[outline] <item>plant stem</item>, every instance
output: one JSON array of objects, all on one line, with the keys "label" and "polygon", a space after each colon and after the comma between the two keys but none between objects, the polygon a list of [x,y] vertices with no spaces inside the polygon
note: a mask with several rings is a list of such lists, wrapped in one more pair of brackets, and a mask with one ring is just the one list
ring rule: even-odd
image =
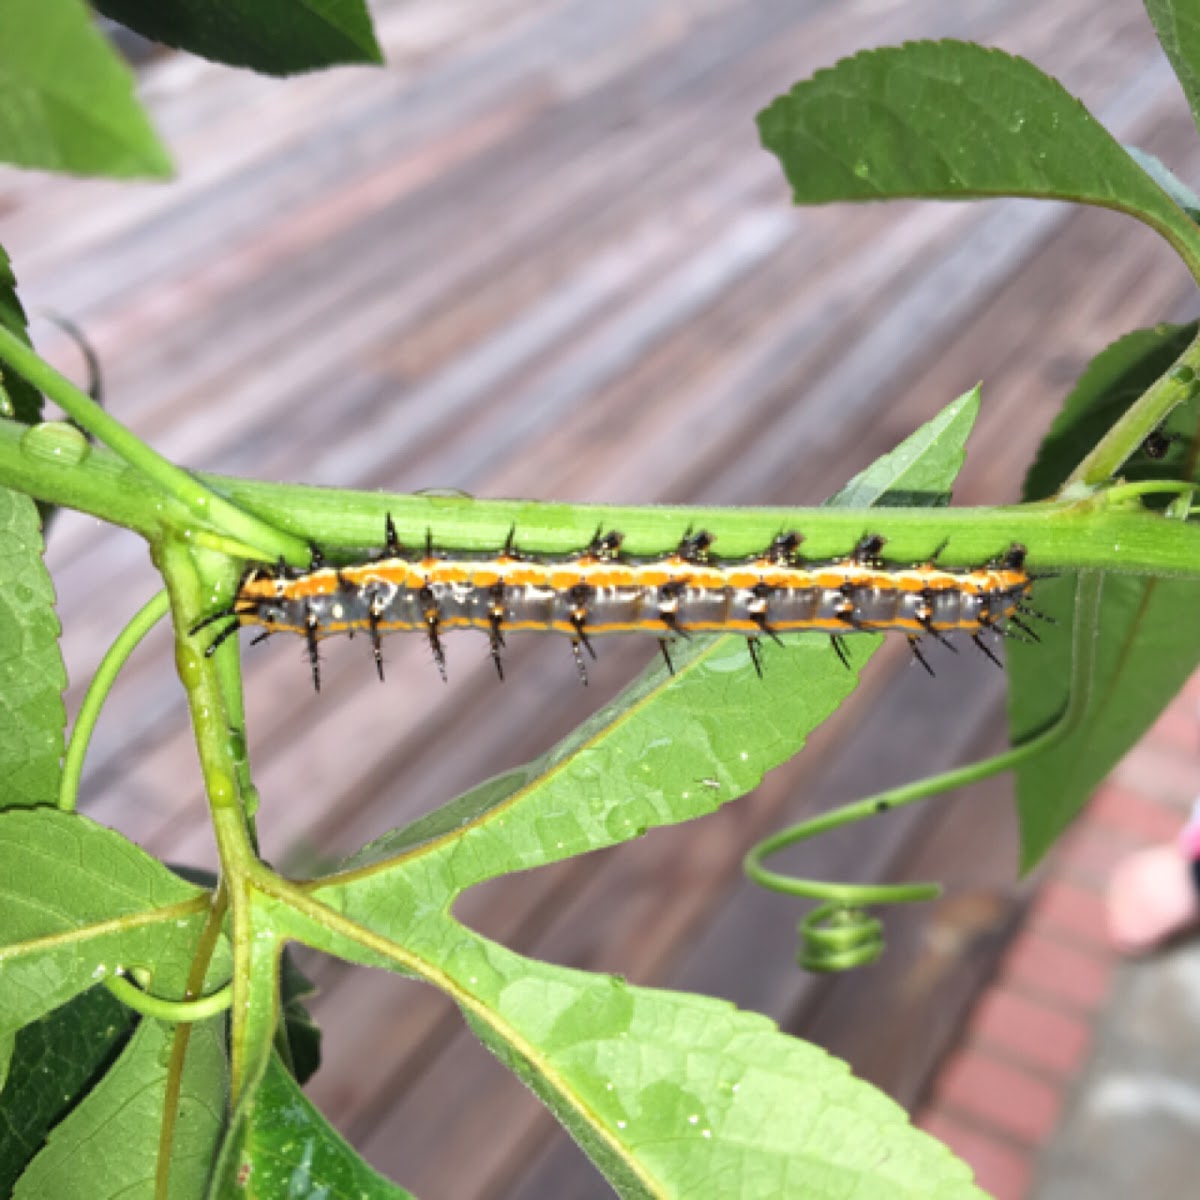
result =
[{"label": "plant stem", "polygon": [[[156,561],[166,581],[174,612],[177,668],[186,691],[221,867],[222,888],[229,905],[229,933],[233,954],[231,1051],[231,1084],[234,1103],[246,1085],[252,1049],[248,1048],[247,1021],[252,1009],[254,935],[252,897],[256,879],[271,873],[258,860],[250,814],[254,799],[242,793],[241,786],[249,777],[243,760],[244,733],[241,727],[240,691],[229,692],[215,658],[198,648],[187,632],[203,609],[211,584],[197,558],[210,552],[197,550],[180,540],[168,538],[156,547]],[[228,656],[236,652],[232,641],[220,653]]]},{"label": "plant stem", "polygon": [[[539,552],[567,552],[588,544],[598,527],[623,531],[630,554],[658,553],[674,545],[687,528],[709,530],[718,536],[717,552],[730,557],[760,551],[780,530],[795,529],[805,536],[804,552],[815,561],[845,555],[866,532],[876,532],[888,539],[884,557],[897,562],[920,562],[945,541],[939,563],[975,567],[1017,542],[1027,546],[1034,571],[1087,569],[1200,578],[1200,525],[1135,507],[1114,488],[1112,504],[1104,490],[1080,499],[991,508],[763,508],[621,507],[473,499],[459,494],[400,496],[203,476],[203,482],[237,506],[294,535],[278,534],[289,562],[306,563],[310,540],[328,550],[381,546],[385,516],[391,513],[403,541],[422,546],[428,530],[437,544],[465,550],[495,550],[515,528],[520,545]],[[27,427],[0,420],[0,482],[49,503],[75,508],[138,531],[153,542],[178,529],[200,542],[185,513],[109,452],[98,447],[73,467],[34,460],[19,448]]]},{"label": "plant stem", "polygon": [[1164,495],[1181,496],[1193,494],[1200,489],[1200,483],[1177,480],[1147,480],[1136,482],[1118,484],[1108,489],[1105,494],[1110,503],[1123,502],[1128,499],[1138,498],[1145,495]]},{"label": "plant stem", "polygon": [[129,979],[123,976],[115,976],[105,981],[108,989],[116,998],[142,1015],[174,1023],[191,1023],[217,1015],[230,1007],[232,1000],[232,986],[227,984],[214,993],[191,1000],[171,1000],[155,996],[139,988]]},{"label": "plant stem", "polygon": [[278,532],[217,496],[193,475],[169,461],[139,438],[91,398],[42,359],[9,330],[0,325],[0,358],[62,408],[81,429],[91,434],[183,507],[193,521],[205,523],[215,522],[228,533],[264,551],[270,556],[280,553]]},{"label": "plant stem", "polygon": [[58,804],[63,811],[75,811],[83,763],[95,725],[108,694],[117,676],[132,652],[150,630],[168,612],[169,602],[166,590],[155,594],[130,621],[118,636],[103,658],[89,686],[75,723],[64,757]]},{"label": "plant stem", "polygon": [[1092,489],[1111,478],[1175,407],[1196,395],[1200,370],[1200,332],[1176,361],[1116,422],[1075,468],[1060,491],[1060,496],[1069,496],[1080,490]]},{"label": "plant stem", "polygon": [[[162,1104],[162,1119],[156,1165],[154,1200],[169,1200],[171,1193],[171,1168],[175,1158],[173,1151],[179,1124],[183,1077],[192,1027],[190,1023],[176,1024],[167,1066],[166,1086]],[[227,906],[227,892],[223,885],[219,884],[212,897],[207,915],[188,974],[186,995],[191,998],[199,997],[218,945]]]}]

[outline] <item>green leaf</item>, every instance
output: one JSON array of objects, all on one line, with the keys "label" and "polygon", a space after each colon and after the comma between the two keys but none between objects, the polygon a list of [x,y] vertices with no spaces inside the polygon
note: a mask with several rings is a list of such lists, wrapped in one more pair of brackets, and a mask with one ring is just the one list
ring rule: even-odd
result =
[{"label": "green leaf", "polygon": [[1057,622],[1036,646],[1011,643],[1008,654],[1010,681],[1009,717],[1014,745],[1051,727],[1066,712],[1080,667],[1071,639],[1089,659],[1090,685],[1078,699],[1080,710],[1065,736],[1047,751],[1021,764],[1017,771],[1017,795],[1021,832],[1021,866],[1028,871],[1038,862],[1113,767],[1145,732],[1200,663],[1200,628],[1194,618],[1200,599],[1200,584],[1178,580],[1109,576],[1091,579],[1090,586],[1100,588],[1098,605],[1082,602],[1088,577],[1070,577],[1040,584],[1033,602]]},{"label": "green leaf", "polygon": [[317,1111],[278,1060],[273,1058],[254,1097],[239,1109],[229,1146],[237,1152],[224,1154],[209,1194],[212,1200],[243,1192],[254,1200],[297,1200],[302,1197],[319,1197],[323,1200],[405,1200],[411,1195],[371,1169]]},{"label": "green leaf", "polygon": [[383,60],[363,0],[224,0],[218,5],[209,0],[96,0],[96,8],[147,38],[215,60],[269,74],[287,75],[342,63],[378,63]]},{"label": "green leaf", "polygon": [[26,496],[0,488],[0,670],[5,684],[0,690],[0,808],[54,803],[57,797],[66,718],[62,695],[67,680],[58,643],[59,627],[54,608],[55,595],[41,556],[43,548],[40,520],[35,504]]},{"label": "green leaf", "polygon": [[145,967],[154,970],[156,979],[186,974],[198,931],[206,915],[206,895],[177,877],[126,839],[86,818],[46,808],[0,812],[0,926],[0,1035],[24,1026],[120,968]]},{"label": "green leaf", "polygon": [[[55,1131],[17,1184],[12,1200],[111,1200],[168,1195],[174,1200],[198,1200],[203,1196],[224,1119],[227,1089],[223,1018],[184,1027],[144,1020],[113,1068]],[[186,1055],[178,1080],[178,1105],[172,1100],[177,1067],[172,1053],[176,1038],[186,1038]],[[168,1191],[155,1190],[160,1156],[165,1151],[169,1165]],[[164,1121],[168,1121],[168,1140],[164,1143]]]},{"label": "green leaf", "polygon": [[1172,66],[1186,96],[1194,118],[1200,128],[1200,14],[1190,0],[1145,0],[1145,5],[1161,44]]},{"label": "green leaf", "polygon": [[[207,897],[117,834],[79,816],[44,808],[0,813],[0,943],[0,1032],[25,1025],[120,967],[145,970],[150,988],[165,998],[180,995],[192,971],[197,939],[207,915]],[[13,1195],[18,1200],[52,1196],[64,1200],[153,1195],[199,1198],[208,1178],[227,1103],[224,1017],[189,1026],[144,1021],[115,1064],[57,1126],[23,1175]],[[228,976],[228,954],[221,946],[207,974],[218,983]],[[169,1189],[154,1190],[161,1154],[170,1165]]]},{"label": "green leaf", "polygon": [[[1032,602],[1057,623],[1038,626],[1039,644],[1008,643],[1010,729],[1014,745],[1057,725],[1063,735],[1047,750],[1022,764],[1016,772],[1022,868],[1035,866],[1116,763],[1133,746],[1200,663],[1200,625],[1193,619],[1200,601],[1200,585],[1183,580],[1124,576],[1069,577],[1038,583]],[[1037,499],[1056,491],[1083,455],[1194,338],[1196,325],[1137,330],[1105,349],[1087,367],[1047,436],[1026,482],[1026,499]],[[1134,455],[1122,472],[1127,478],[1185,478],[1187,448],[1181,444],[1165,461]],[[1200,401],[1192,401],[1173,412],[1168,424],[1193,435],[1200,417]],[[1171,519],[1164,516],[1162,536],[1172,536]]]},{"label": "green leaf", "polygon": [[813,76],[774,101],[758,118],[764,145],[779,157],[798,205],[911,197],[962,199],[996,196],[1021,196],[1071,200],[1121,210],[1149,224],[1172,243],[1196,277],[1200,277],[1200,238],[1190,219],[1072,95],[1026,60],[971,44],[944,40],[863,52]]},{"label": "green leaf", "polygon": [[[0,668],[6,685],[0,691],[0,772],[6,783],[0,794],[0,807],[53,803],[57,797],[66,717],[62,696],[67,680],[58,644],[59,629],[54,610],[54,588],[42,560],[43,538],[37,506],[27,496],[0,488]],[[0,414],[29,424],[40,420],[42,395],[21,377],[0,372]],[[7,254],[0,247],[0,324],[28,345],[25,314],[16,292],[15,280]]]},{"label": "green leaf", "polygon": [[[653,669],[573,735],[528,767],[490,781],[412,826],[370,845],[344,872],[311,891],[325,916],[294,909],[275,913],[275,932],[356,961],[426,978],[452,994],[484,1041],[544,1098],[624,1195],[699,1195],[719,1179],[719,1195],[904,1196],[977,1195],[945,1151],[908,1129],[901,1113],[818,1051],[780,1035],[764,1020],[707,1000],[627,989],[615,981],[528,963],[466,930],[447,914],[456,894],[482,880],[619,842],[650,827],[694,818],[749,790],[769,768],[791,756],[856,682],[828,646],[800,637],[792,647],[769,647],[762,680],[756,677],[739,638],[697,639],[678,655],[675,676]],[[969,393],[850,484],[837,502],[888,498],[892,488],[931,504],[941,500],[961,465],[964,442],[978,409],[978,391]],[[880,639],[852,638],[860,664]]]},{"label": "green leaf", "polygon": [[[1043,441],[1024,483],[1023,498],[1028,501],[1045,499],[1054,495],[1082,459],[1142,393],[1169,369],[1196,335],[1197,322],[1182,325],[1162,325],[1129,333],[1103,350],[1088,364]],[[1169,476],[1164,464],[1141,455],[1130,460],[1122,475],[1131,480]],[[1196,428],[1196,405],[1188,405],[1173,415],[1168,428]],[[1173,460],[1178,463],[1183,458],[1182,447]]]},{"label": "green leaf", "polygon": [[[0,365],[0,416],[13,418],[27,424],[33,424],[41,419],[43,399],[39,391],[17,374],[8,372]],[[0,324],[27,345],[31,345],[27,331],[27,318],[16,291],[16,282],[10,259],[4,249],[0,246]]]},{"label": "green leaf", "polygon": [[20,166],[83,174],[167,177],[171,163],[134,95],[131,72],[94,26],[87,8],[78,0],[6,0],[0,7],[0,159]]},{"label": "green leaf", "polygon": [[872,1086],[853,1078],[845,1064],[818,1048],[780,1033],[768,1019],[714,999],[628,986],[623,980],[532,962],[478,938],[475,997],[487,1010],[468,1009],[468,1019],[481,1040],[547,1104],[624,1197],[690,1196],[842,1198],[893,1200],[984,1196],[970,1181],[971,1171],[938,1142],[911,1127],[903,1110]]},{"label": "green leaf", "polygon": [[[822,1050],[779,1032],[769,1019],[706,997],[631,987],[622,980],[527,960],[473,933],[446,916],[422,917],[419,940],[439,959],[439,982],[460,1005],[474,1032],[555,1114],[623,1197],[781,1197],[933,1200],[984,1195],[970,1184],[970,1170],[939,1143],[911,1127],[902,1109]],[[396,926],[380,931],[411,945],[401,925],[413,917],[393,908]],[[390,965],[371,951],[358,960]]]},{"label": "green leaf", "polygon": [[942,507],[949,503],[951,485],[964,464],[966,442],[979,412],[980,390],[978,385],[952,403],[898,446],[848,482],[827,504],[832,507],[865,508],[880,504],[915,507]]},{"label": "green leaf", "polygon": [[135,1016],[103,987],[93,987],[19,1032],[7,1082],[0,1093],[0,1196],[7,1196],[19,1176],[44,1143],[48,1134],[90,1089],[127,1040],[135,1024]]}]

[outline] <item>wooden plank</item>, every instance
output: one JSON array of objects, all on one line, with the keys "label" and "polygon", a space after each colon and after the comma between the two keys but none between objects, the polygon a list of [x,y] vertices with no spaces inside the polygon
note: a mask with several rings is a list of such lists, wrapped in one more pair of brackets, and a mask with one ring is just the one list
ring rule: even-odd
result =
[{"label": "wooden plank", "polygon": [[[1181,303],[1184,278],[1158,269],[1160,249],[1115,235],[1117,217],[965,206],[789,211],[777,166],[755,146],[749,115],[776,90],[863,43],[844,5],[722,0],[504,2],[482,14],[464,0],[438,6],[386,3],[380,14],[403,74],[332,73],[280,85],[178,59],[155,85],[187,173],[175,191],[70,183],[0,188],[32,298],[82,316],[110,362],[115,410],[190,463],[353,484],[456,485],[477,492],[626,500],[815,501],[984,374],[990,387],[960,499],[1004,496],[1071,372],[1011,350],[1013,330],[1084,359],[1111,335]],[[757,795],[699,825],[475,890],[456,911],[525,953],[676,986],[700,986],[788,1018],[840,1048],[885,1085],[909,1096],[937,1045],[928,996],[951,997],[936,1017],[943,1032],[988,956],[991,915],[1009,912],[1005,894],[967,895],[948,926],[961,952],[946,959],[921,950],[930,929],[916,913],[896,925],[897,949],[875,976],[820,990],[794,975],[789,906],[737,883],[741,851],[806,796],[824,804],[878,785],[941,729],[946,762],[965,756],[995,719],[995,688],[956,663],[936,685],[905,669],[901,646],[874,663],[859,699],[882,704],[872,716],[856,705],[818,734],[800,766],[779,771]],[[621,684],[647,648],[607,648],[591,689],[580,690],[562,645],[518,648],[502,691],[478,640],[452,644],[452,685],[443,688],[417,642],[392,639],[388,686],[375,688],[359,644],[331,649],[323,696],[307,696],[300,650],[285,643],[248,658],[251,729],[268,855],[296,870],[410,819],[492,771],[536,755]],[[456,1012],[434,992],[318,959],[331,1058],[312,1091],[371,1154],[428,1197],[608,1194],[576,1154],[566,1167],[550,1121],[460,1030]],[[873,11],[870,37],[892,42],[918,30],[1001,42],[1061,71],[1124,136],[1145,137],[1171,162],[1192,136],[1141,13],[990,2],[973,6],[915,5]],[[89,810],[173,859],[213,860],[166,637],[139,653],[102,728],[86,781]],[[52,547],[77,679],[153,577],[139,544],[66,520]],[[907,818],[810,851],[815,870],[856,878],[957,865],[945,843],[996,828],[962,811],[926,822]],[[897,1059],[874,1035],[879,990],[900,1015],[913,1056]],[[1111,271],[1106,281],[1079,274],[1101,252]]]}]

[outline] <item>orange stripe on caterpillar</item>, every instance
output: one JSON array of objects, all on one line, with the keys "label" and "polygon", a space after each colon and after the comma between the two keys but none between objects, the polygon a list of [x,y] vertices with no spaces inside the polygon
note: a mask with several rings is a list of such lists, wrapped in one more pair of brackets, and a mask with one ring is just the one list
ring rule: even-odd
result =
[{"label": "orange stripe on caterpillar", "polygon": [[917,643],[925,634],[945,643],[951,632],[966,632],[990,659],[999,662],[980,636],[984,632],[1035,637],[1020,615],[1038,615],[1026,605],[1033,579],[1024,568],[1025,548],[1014,544],[1001,559],[978,569],[948,569],[929,562],[905,566],[886,564],[879,557],[884,541],[876,535],[866,536],[848,557],[808,563],[798,555],[799,534],[782,533],[760,554],[725,560],[710,554],[713,536],[703,532],[687,535],[675,550],[662,556],[634,557],[622,554],[620,532],[599,533],[583,550],[557,557],[518,553],[511,537],[499,553],[405,552],[388,518],[386,551],[372,562],[327,567],[318,554],[309,570],[254,565],[242,578],[232,606],[203,620],[192,632],[225,619],[229,622],[207,648],[208,655],[244,624],[261,628],[260,638],[279,632],[297,633],[307,640],[315,685],[319,688],[318,643],[326,637],[366,632],[382,679],[381,636],[394,632],[419,632],[425,635],[440,671],[445,678],[444,634],[467,628],[485,632],[501,679],[506,634],[517,632],[553,632],[570,638],[582,681],[587,682],[583,650],[595,657],[591,639],[621,633],[650,633],[659,639],[670,667],[669,642],[696,634],[738,633],[747,637],[755,667],[762,673],[757,639],[801,632],[827,632],[845,661],[838,637],[855,632],[903,632],[921,664],[933,674]]}]

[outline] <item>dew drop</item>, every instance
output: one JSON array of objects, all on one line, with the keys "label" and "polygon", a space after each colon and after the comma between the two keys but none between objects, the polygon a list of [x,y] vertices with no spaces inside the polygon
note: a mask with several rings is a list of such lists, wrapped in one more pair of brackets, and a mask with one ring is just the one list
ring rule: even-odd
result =
[{"label": "dew drop", "polygon": [[185,687],[192,688],[199,684],[202,670],[202,658],[186,644],[179,644],[176,651],[176,664],[178,673]]},{"label": "dew drop", "polygon": [[232,802],[235,795],[233,780],[223,773],[214,772],[209,781],[209,796],[212,803],[218,807],[229,806]]},{"label": "dew drop", "polygon": [[460,489],[448,488],[430,488],[426,489],[419,489],[413,494],[434,500],[447,500],[458,501],[475,499],[471,494]]},{"label": "dew drop", "polygon": [[20,447],[23,453],[40,461],[57,463],[66,466],[74,466],[84,461],[90,453],[90,446],[84,434],[70,423],[58,421],[41,423],[30,428],[21,438]]}]

